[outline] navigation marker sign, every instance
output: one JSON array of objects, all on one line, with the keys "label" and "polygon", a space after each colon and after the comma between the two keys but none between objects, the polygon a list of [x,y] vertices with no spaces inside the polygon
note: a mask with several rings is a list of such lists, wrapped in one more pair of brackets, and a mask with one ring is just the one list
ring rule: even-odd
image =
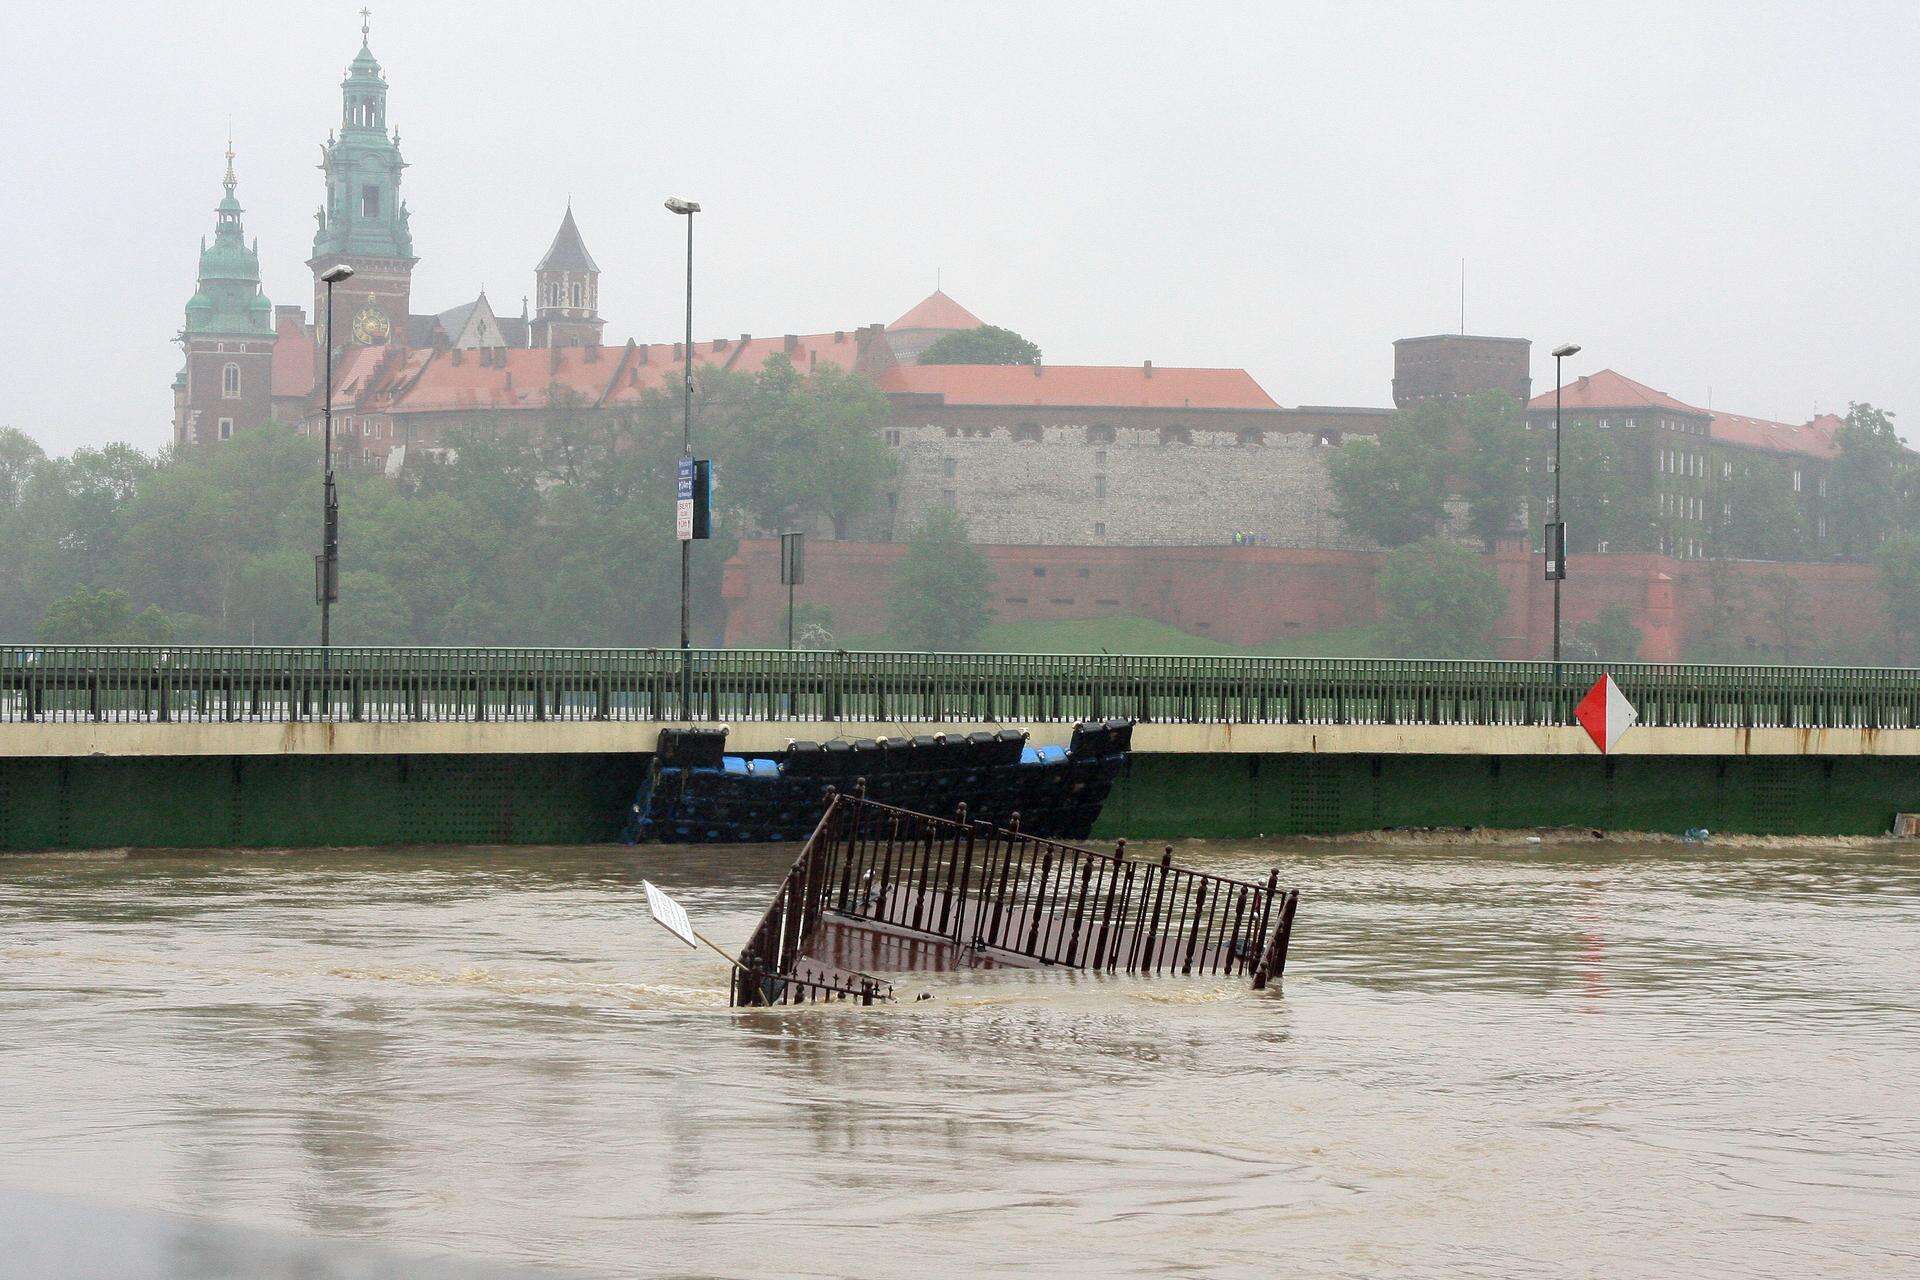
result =
[{"label": "navigation marker sign", "polygon": [[1638,721],[1638,712],[1621,691],[1609,674],[1603,674],[1576,706],[1575,717],[1603,753],[1610,753],[1624,733]]},{"label": "navigation marker sign", "polygon": [[643,880],[643,885],[647,898],[650,912],[655,920],[689,946],[697,948],[699,944],[685,909],[675,900],[650,882]]}]

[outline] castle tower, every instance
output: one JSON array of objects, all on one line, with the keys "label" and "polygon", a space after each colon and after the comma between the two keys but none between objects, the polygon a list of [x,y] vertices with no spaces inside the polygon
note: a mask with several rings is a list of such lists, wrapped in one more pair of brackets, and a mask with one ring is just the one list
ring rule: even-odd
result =
[{"label": "castle tower", "polygon": [[228,440],[237,432],[263,425],[271,416],[271,364],[275,335],[272,306],[261,290],[257,244],[247,245],[236,189],[233,148],[229,140],[223,197],[217,206],[214,242],[201,241],[197,290],[185,306],[185,322],[178,339],[185,350],[185,366],[175,381],[174,443],[179,446]]},{"label": "castle tower", "polygon": [[354,268],[355,277],[335,290],[336,323],[341,331],[335,347],[407,342],[412,268],[416,265],[409,225],[409,212],[400,197],[403,162],[397,130],[387,131],[387,82],[366,41],[368,30],[363,9],[363,44],[342,82],[342,118],[337,138],[330,132],[319,163],[326,180],[326,201],[316,215],[318,225],[308,265],[315,275],[315,334],[325,325],[325,287],[318,275],[341,262]]},{"label": "castle tower", "polygon": [[531,346],[552,347],[600,345],[604,322],[598,315],[597,285],[599,270],[582,240],[569,205],[550,247],[536,269],[537,310],[531,333]]}]

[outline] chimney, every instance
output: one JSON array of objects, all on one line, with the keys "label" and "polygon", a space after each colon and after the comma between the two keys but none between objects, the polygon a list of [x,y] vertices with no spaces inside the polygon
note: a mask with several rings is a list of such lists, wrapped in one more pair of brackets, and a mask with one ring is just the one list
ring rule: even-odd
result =
[{"label": "chimney", "polygon": [[673,345],[673,353],[672,358],[674,363],[679,363],[685,361],[685,354],[682,343],[676,341]]},{"label": "chimney", "polygon": [[724,338],[717,338],[712,341],[712,350],[717,353],[728,349],[728,340]]},{"label": "chimney", "polygon": [[1032,363],[1033,375],[1037,378],[1041,377],[1043,369],[1041,362],[1037,360]]},{"label": "chimney", "polygon": [[452,349],[450,357],[452,364],[456,367],[462,367],[464,353],[462,349],[456,347]]},{"label": "chimney", "polygon": [[643,365],[649,362],[651,343],[647,344],[638,344],[636,349],[638,363]]},{"label": "chimney", "polygon": [[1150,359],[1143,362],[1143,369],[1145,378],[1151,378],[1153,375],[1153,364]]},{"label": "chimney", "polygon": [[867,327],[863,326],[855,331],[856,347],[863,352],[867,347],[871,339],[871,334]]},{"label": "chimney", "polygon": [[836,331],[834,335],[834,342],[837,344],[843,344],[846,337],[845,331]]},{"label": "chimney", "polygon": [[739,344],[744,347],[750,343],[751,339],[751,334],[744,333],[739,336]]},{"label": "chimney", "polygon": [[784,337],[784,351],[790,354],[797,350],[799,343],[798,336],[794,334],[786,334]]}]

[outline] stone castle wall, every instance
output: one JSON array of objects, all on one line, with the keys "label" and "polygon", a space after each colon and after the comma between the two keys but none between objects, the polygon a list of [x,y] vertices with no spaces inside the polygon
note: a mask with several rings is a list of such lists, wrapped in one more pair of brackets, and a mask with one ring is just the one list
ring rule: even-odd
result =
[{"label": "stone castle wall", "polygon": [[1342,549],[1358,547],[1334,515],[1326,464],[1339,433],[1288,428],[1281,414],[1268,412],[1066,411],[1039,421],[1010,421],[1006,414],[899,408],[888,437],[902,468],[887,529],[868,531],[904,538],[937,506],[950,507],[965,517],[973,541],[994,544],[1097,546],[1229,545],[1240,535],[1273,547]]}]

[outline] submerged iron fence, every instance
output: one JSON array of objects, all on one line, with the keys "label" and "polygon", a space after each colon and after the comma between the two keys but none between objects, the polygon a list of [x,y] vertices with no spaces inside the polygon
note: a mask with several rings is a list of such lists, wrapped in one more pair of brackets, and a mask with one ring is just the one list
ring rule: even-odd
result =
[{"label": "submerged iron fence", "polygon": [[1648,726],[1902,729],[1920,727],[1920,670],[1477,661],[1093,655],[1001,655],[761,650],[676,650],[38,646],[0,646],[0,722],[279,722],[626,721],[1061,722],[1112,717],[1187,724],[1560,725],[1571,723],[1574,705],[1603,671],[1610,671]]},{"label": "submerged iron fence", "polygon": [[862,994],[870,1004],[881,982],[865,972],[1043,965],[1102,972],[1244,975],[1259,990],[1282,975],[1300,893],[1278,885],[1278,870],[1270,871],[1264,885],[1173,864],[1170,846],[1157,861],[1133,861],[1120,840],[1111,854],[1023,833],[1016,816],[1005,827],[969,819],[964,805],[948,820],[841,793],[834,795],[741,955],[731,994],[735,1006],[789,1003]]}]

